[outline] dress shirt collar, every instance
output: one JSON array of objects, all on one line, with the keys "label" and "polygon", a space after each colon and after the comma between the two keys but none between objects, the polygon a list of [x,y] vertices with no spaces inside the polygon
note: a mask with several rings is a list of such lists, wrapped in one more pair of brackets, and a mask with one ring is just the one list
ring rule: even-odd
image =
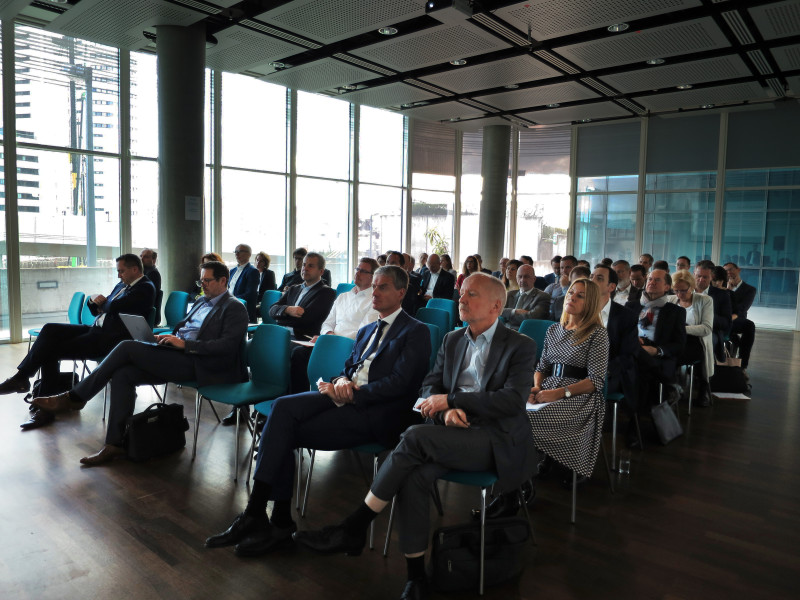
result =
[{"label": "dress shirt collar", "polygon": [[611,299],[609,299],[601,310],[600,315],[604,327],[607,327],[610,314],[611,306]]},{"label": "dress shirt collar", "polygon": [[142,275],[134,281],[132,283],[128,284],[127,285],[132,288],[134,286],[145,277]]},{"label": "dress shirt collar", "polygon": [[301,285],[301,289],[303,290],[310,289],[322,282],[322,281],[321,277],[316,283],[309,285],[304,281]]},{"label": "dress shirt collar", "polygon": [[391,326],[396,319],[399,314],[402,310],[402,306],[395,311],[389,315],[384,318],[378,319],[386,323],[386,328],[383,330],[385,331]]},{"label": "dress shirt collar", "polygon": [[470,331],[469,326],[465,327],[465,336],[470,344],[473,346],[477,345],[478,341],[482,338],[485,340],[488,345],[490,345],[492,341],[494,335],[496,331],[499,320],[496,319],[494,323],[485,331],[479,335],[474,341]]},{"label": "dress shirt collar", "polygon": [[738,284],[731,288],[728,288],[732,291],[737,291],[740,286],[742,285],[743,281],[744,280],[740,280]]}]

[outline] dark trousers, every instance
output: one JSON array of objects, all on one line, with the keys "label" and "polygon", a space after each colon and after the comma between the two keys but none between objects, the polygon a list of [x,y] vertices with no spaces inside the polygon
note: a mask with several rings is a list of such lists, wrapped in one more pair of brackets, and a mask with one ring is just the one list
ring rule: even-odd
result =
[{"label": "dark trousers", "polygon": [[639,402],[638,407],[640,411],[649,411],[651,405],[658,403],[658,396],[655,387],[659,383],[669,384],[675,381],[675,375],[677,367],[677,362],[676,358],[651,356],[642,350],[637,357],[637,365],[639,385]]},{"label": "dark trousers", "polygon": [[32,377],[41,369],[42,388],[41,393],[45,396],[65,391],[55,388],[60,367],[59,360],[79,360],[89,358],[101,358],[111,351],[122,338],[105,334],[100,327],[91,327],[84,325],[49,323],[43,326],[28,354],[18,367],[19,372],[28,378]]},{"label": "dark trousers", "polygon": [[292,498],[294,472],[295,464],[293,450],[297,448],[309,448],[323,450],[338,450],[378,441],[372,430],[365,410],[353,404],[337,407],[330,398],[317,392],[306,392],[301,394],[285,396],[276,400],[271,413],[263,429],[254,478],[270,485],[272,500],[288,500]]},{"label": "dark trousers", "polygon": [[73,388],[72,393],[81,400],[89,400],[101,391],[109,381],[111,382],[109,415],[105,443],[118,446],[122,445],[125,427],[128,417],[134,413],[136,397],[136,387],[140,385],[162,384],[171,381],[190,381],[196,378],[193,358],[181,350],[172,348],[160,347],[131,340],[127,340],[118,344],[113,350],[92,373]]},{"label": "dark trousers", "polygon": [[291,356],[290,379],[290,394],[298,394],[306,392],[310,390],[310,384],[307,373],[308,365],[313,348],[305,346],[296,346],[292,349]]},{"label": "dark trousers", "polygon": [[430,493],[435,480],[450,470],[492,471],[496,469],[490,436],[486,429],[478,428],[467,429],[426,424],[411,426],[404,432],[398,445],[383,463],[371,488],[372,493],[381,500],[390,501],[397,494],[396,510],[401,551],[406,554],[421,552],[427,548],[430,537],[429,533]]},{"label": "dark trousers", "polygon": [[751,320],[738,318],[732,321],[731,336],[737,334],[742,336],[738,343],[739,349],[739,353],[742,363],[742,368],[747,368],[754,341],[755,333],[755,325]]}]

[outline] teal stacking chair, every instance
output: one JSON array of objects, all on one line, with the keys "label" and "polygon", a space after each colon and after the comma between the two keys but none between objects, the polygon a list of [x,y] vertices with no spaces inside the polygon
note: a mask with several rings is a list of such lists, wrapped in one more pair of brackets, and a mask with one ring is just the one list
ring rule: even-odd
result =
[{"label": "teal stacking chair", "polygon": [[341,294],[350,291],[356,285],[353,283],[341,283],[337,285],[336,292],[337,297]]},{"label": "teal stacking chair", "polygon": [[442,337],[448,332],[452,330],[451,319],[450,313],[442,309],[425,307],[419,309],[416,315],[416,319],[424,323],[435,325],[440,329],[440,333]]},{"label": "teal stacking chair", "polygon": [[[281,292],[274,290],[267,290],[264,294],[259,309],[259,313],[261,317],[261,324],[268,324],[277,325],[274,319],[269,315],[269,308],[278,301],[282,296]],[[250,325],[248,328],[248,334],[252,334],[258,325]]]},{"label": "teal stacking chair", "polygon": [[91,313],[88,305],[90,298],[88,295],[85,298],[80,315],[80,323],[85,325],[92,326],[94,323],[97,317]]},{"label": "teal stacking chair", "polygon": [[454,328],[459,320],[458,302],[449,299],[439,298],[431,298],[427,303],[426,308],[433,308],[447,311],[451,316],[451,327],[446,331],[442,332],[442,336]]},{"label": "teal stacking chair", "polygon": [[[289,388],[290,358],[289,330],[276,325],[262,324],[256,329],[248,351],[248,359],[251,369],[250,381],[242,383],[210,385],[199,387],[195,407],[195,426],[193,452],[193,460],[196,454],[199,418],[203,398],[238,408],[253,405],[285,395]],[[239,451],[240,411],[237,411],[235,438],[234,481],[238,481]]]},{"label": "teal stacking chair", "polygon": [[440,348],[443,341],[443,335],[439,327],[429,323],[425,323],[430,332],[431,342],[431,354],[429,366],[429,369],[433,369]]},{"label": "teal stacking chair", "polygon": [[[85,298],[85,294],[82,292],[75,292],[72,297],[67,312],[68,324],[81,324],[81,312]],[[28,350],[30,350],[33,338],[38,337],[41,331],[41,328],[33,328],[28,330],[29,336],[29,343]]]},{"label": "teal stacking chair", "polygon": [[165,327],[157,327],[153,329],[153,334],[171,333],[176,325],[186,317],[188,307],[190,300],[190,295],[182,291],[174,291],[169,294],[164,310],[164,314],[167,324]]},{"label": "teal stacking chair", "polygon": [[518,332],[529,337],[536,341],[537,346],[536,363],[540,360],[542,353],[547,330],[555,323],[554,321],[539,319],[527,319],[522,322]]}]

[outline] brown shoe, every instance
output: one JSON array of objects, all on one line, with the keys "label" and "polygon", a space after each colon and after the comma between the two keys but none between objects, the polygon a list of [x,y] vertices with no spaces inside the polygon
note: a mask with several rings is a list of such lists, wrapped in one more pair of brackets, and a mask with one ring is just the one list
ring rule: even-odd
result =
[{"label": "brown shoe", "polygon": [[80,410],[86,405],[85,401],[76,402],[71,399],[70,392],[65,392],[55,396],[41,397],[33,399],[31,403],[35,407],[54,413],[61,413],[73,410]]},{"label": "brown shoe", "polygon": [[27,393],[30,389],[30,383],[28,378],[13,376],[0,383],[0,395],[15,393]]},{"label": "brown shoe", "polygon": [[110,445],[104,445],[101,450],[94,454],[80,459],[80,463],[89,466],[95,466],[110,462],[116,458],[125,454],[125,450],[121,447]]}]

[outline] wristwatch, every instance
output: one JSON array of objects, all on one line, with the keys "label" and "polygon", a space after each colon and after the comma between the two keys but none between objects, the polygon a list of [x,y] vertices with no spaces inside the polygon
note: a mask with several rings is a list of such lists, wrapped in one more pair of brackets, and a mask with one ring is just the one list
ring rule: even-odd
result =
[{"label": "wristwatch", "polygon": [[564,397],[567,399],[571,398],[572,394],[566,385],[564,389],[565,391]]}]

